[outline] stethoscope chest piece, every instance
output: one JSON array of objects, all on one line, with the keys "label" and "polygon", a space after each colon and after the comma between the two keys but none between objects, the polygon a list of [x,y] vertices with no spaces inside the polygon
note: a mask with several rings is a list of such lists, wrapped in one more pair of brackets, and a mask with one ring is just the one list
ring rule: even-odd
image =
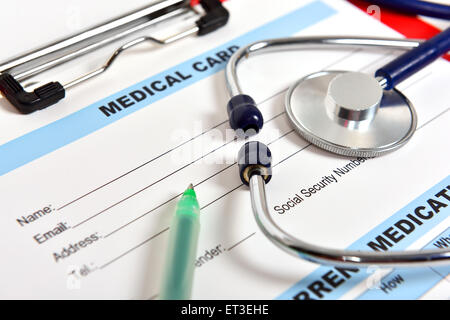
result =
[{"label": "stethoscope chest piece", "polygon": [[370,75],[358,72],[332,71],[321,71],[307,76],[294,83],[288,91],[286,97],[285,106],[288,117],[297,132],[308,141],[328,151],[347,156],[374,157],[396,149],[404,145],[411,137],[416,129],[417,119],[414,108],[408,99],[398,90],[383,90],[378,81]]}]

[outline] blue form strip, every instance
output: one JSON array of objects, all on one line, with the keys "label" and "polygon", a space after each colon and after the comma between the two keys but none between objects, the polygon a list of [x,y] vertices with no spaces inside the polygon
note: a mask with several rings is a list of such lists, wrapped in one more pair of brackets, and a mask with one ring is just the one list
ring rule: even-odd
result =
[{"label": "blue form strip", "polygon": [[[276,298],[279,299],[303,299],[307,298],[328,300],[337,299],[361,282],[368,278],[374,269],[372,268],[363,268],[352,270],[340,269],[327,266],[321,266]],[[391,242],[392,246],[388,250],[404,250],[406,248],[449,216],[450,210],[450,201],[443,197],[435,197],[442,190],[447,189],[448,193],[447,197],[450,196],[450,175],[410,203],[348,247],[349,250],[371,250],[367,245],[370,241],[375,241],[375,237],[381,235],[401,219],[405,219],[407,214],[414,214],[417,207],[428,205],[428,199],[435,199],[441,201],[446,206],[439,208],[439,212],[434,214],[429,220],[420,220],[423,224],[419,226],[415,224],[415,229],[409,234],[396,243]],[[437,278],[431,274],[429,268],[424,268],[425,272],[420,274],[421,270],[409,271],[402,273],[411,283],[414,278],[414,284],[413,289],[417,291],[417,296],[420,296],[430,288],[430,283],[433,284]],[[426,208],[420,211],[425,216],[431,208]],[[397,273],[388,275],[388,280],[394,280],[389,277],[395,277]],[[397,229],[393,229],[387,233],[392,234]],[[398,237],[402,234],[400,232],[394,236]]]},{"label": "blue form strip", "polygon": [[[200,72],[193,69],[193,64],[200,61],[204,61],[218,52],[226,50],[234,46],[243,46],[255,41],[268,38],[289,36],[301,30],[332,16],[337,11],[320,1],[315,1],[243,35],[214,49],[182,63],[108,97],[48,125],[42,127],[0,146],[0,176],[71,143],[96,131],[128,115],[184,88],[212,75],[224,69],[226,65],[225,62],[217,64],[207,70]],[[142,90],[143,86],[147,86],[154,81],[162,81],[169,75],[173,76],[176,72],[191,77],[164,90],[146,99],[107,117],[99,111],[99,107],[106,105],[110,102],[122,97],[135,90]]]},{"label": "blue form strip", "polygon": [[377,284],[372,288],[366,291],[356,299],[361,300],[411,300],[419,298],[431,288],[443,279],[430,268],[422,268],[418,269],[414,268],[396,268],[386,276]]},{"label": "blue form strip", "polygon": [[[424,249],[435,249],[450,250],[450,228],[447,229],[447,230],[442,233],[425,246]],[[447,266],[432,267],[431,269],[441,276],[441,277],[445,277],[449,275],[450,273],[450,265],[445,265]]]}]

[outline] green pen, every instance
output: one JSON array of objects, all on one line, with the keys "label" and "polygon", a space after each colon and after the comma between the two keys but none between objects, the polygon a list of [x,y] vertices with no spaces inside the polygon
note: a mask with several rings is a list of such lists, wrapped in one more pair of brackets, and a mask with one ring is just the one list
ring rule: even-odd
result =
[{"label": "green pen", "polygon": [[162,285],[160,293],[160,299],[165,300],[183,300],[190,299],[194,272],[198,238],[200,226],[199,219],[200,209],[192,183],[191,183],[177,204],[170,231],[165,268],[163,274]]}]

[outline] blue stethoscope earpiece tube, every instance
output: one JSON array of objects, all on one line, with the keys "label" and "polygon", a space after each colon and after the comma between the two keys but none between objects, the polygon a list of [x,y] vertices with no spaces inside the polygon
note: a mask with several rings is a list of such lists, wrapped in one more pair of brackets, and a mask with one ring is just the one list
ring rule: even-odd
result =
[{"label": "blue stethoscope earpiece tube", "polygon": [[417,47],[403,54],[396,59],[376,71],[375,76],[385,78],[386,82],[385,90],[390,90],[402,81],[420,70],[450,50],[450,28],[446,29],[432,38],[421,44]]},{"label": "blue stethoscope earpiece tube", "polygon": [[264,144],[260,142],[256,141],[252,141],[244,144],[241,148],[238,154],[238,161],[239,173],[241,180],[244,184],[248,186],[250,178],[254,174],[258,174],[262,176],[266,184],[269,182],[272,176],[272,158],[270,149]]},{"label": "blue stethoscope earpiece tube", "polygon": [[264,121],[262,115],[260,111],[257,107],[255,101],[249,96],[244,94],[240,94],[232,97],[229,101],[227,105],[227,109],[229,118],[230,126],[235,130],[241,130],[245,133],[258,133],[262,129]]}]

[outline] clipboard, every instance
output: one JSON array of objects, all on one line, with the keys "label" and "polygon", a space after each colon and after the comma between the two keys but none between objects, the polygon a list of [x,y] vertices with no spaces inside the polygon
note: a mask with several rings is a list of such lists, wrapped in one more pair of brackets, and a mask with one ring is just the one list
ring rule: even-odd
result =
[{"label": "clipboard", "polygon": [[[200,12],[194,2],[187,0],[160,0],[140,9],[128,13],[99,25],[18,56],[0,64],[0,91],[7,100],[22,114],[28,114],[48,107],[55,104],[66,96],[66,90],[101,74],[106,72],[109,68],[124,51],[146,42],[151,42],[161,46],[166,45],[192,35],[202,36],[214,31],[227,23],[229,14],[219,0],[203,0],[199,1],[203,12]],[[110,56],[103,65],[89,72],[75,78],[66,83],[55,81],[40,85],[31,92],[26,91],[21,82],[70,61],[95,51],[111,43],[123,42]],[[184,17],[193,13],[198,17],[196,21],[187,25],[180,31],[162,38],[144,35],[124,43],[125,38],[151,26],[180,17]]]}]

